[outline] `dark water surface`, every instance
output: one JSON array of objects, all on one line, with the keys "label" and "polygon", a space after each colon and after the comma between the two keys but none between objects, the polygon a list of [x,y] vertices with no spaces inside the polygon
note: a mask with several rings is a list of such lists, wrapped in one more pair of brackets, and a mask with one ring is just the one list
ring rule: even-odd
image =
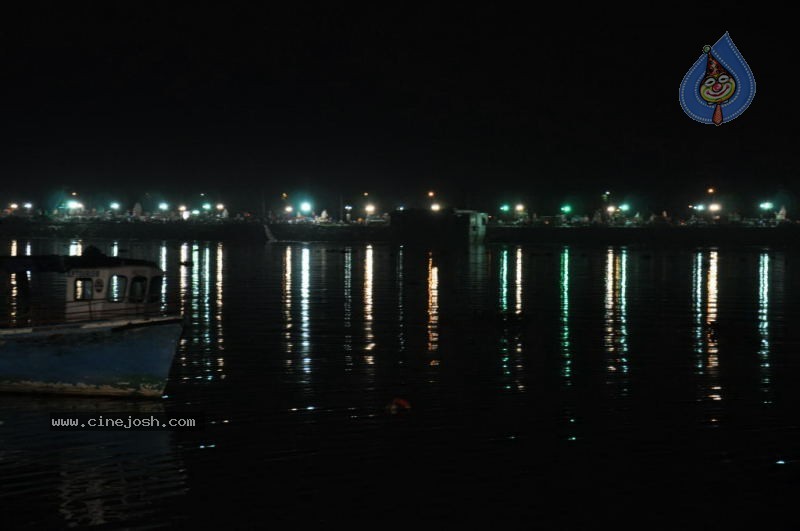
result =
[{"label": "dark water surface", "polygon": [[[11,527],[52,528],[92,525],[133,528],[211,526],[224,528],[346,523],[375,526],[409,526],[519,523],[529,528],[717,528],[722,525],[788,527],[800,523],[794,508],[800,475],[800,385],[800,252],[754,248],[684,249],[582,247],[490,246],[448,252],[377,245],[231,245],[214,242],[108,242],[92,242],[107,252],[157,261],[167,272],[165,299],[177,302],[188,324],[172,368],[166,398],[158,402],[0,395],[0,515]],[[203,430],[163,432],[50,432],[50,411],[152,411],[202,411],[207,421]],[[80,242],[41,240],[0,241],[0,254],[81,252]],[[14,310],[13,300],[5,296],[1,310],[7,318]],[[411,408],[387,408],[395,397],[406,400]]]}]

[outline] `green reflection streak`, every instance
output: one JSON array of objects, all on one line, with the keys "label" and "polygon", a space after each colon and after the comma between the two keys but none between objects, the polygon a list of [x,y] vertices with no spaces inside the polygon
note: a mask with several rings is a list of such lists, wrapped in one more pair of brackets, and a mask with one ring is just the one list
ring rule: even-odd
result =
[{"label": "green reflection streak", "polygon": [[508,288],[508,250],[504,248],[501,253],[500,276],[500,308],[502,312],[506,312],[508,308],[508,298],[507,294]]},{"label": "green reflection streak", "polygon": [[572,366],[572,359],[570,335],[569,320],[569,248],[564,246],[561,254],[560,265],[560,305],[561,343],[562,355],[564,359],[564,365],[562,371],[562,375],[565,379],[565,385],[571,386]]},{"label": "green reflection streak", "polygon": [[[500,308],[503,320],[507,318],[505,314],[508,309],[508,249],[501,250],[500,277]],[[508,327],[507,323],[504,323],[503,332],[500,338],[500,348],[502,372],[504,376],[510,376],[511,373],[509,365],[510,361],[509,350]],[[510,385],[506,384],[504,389],[510,389]]]}]

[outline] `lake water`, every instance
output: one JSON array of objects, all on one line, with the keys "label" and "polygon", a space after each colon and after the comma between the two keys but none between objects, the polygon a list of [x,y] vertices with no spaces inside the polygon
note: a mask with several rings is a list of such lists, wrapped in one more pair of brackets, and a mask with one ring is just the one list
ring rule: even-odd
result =
[{"label": "lake water", "polygon": [[[800,325],[800,253],[781,249],[719,248],[481,246],[457,251],[377,245],[305,244],[237,245],[214,242],[101,242],[91,242],[110,254],[151,259],[168,272],[164,299],[176,303],[188,323],[173,364],[165,399],[156,402],[0,395],[0,514],[5,522],[38,529],[95,525],[113,528],[297,526],[307,524],[412,525],[517,524],[532,528],[594,528],[600,525],[641,528],[715,528],[723,524],[763,526],[765,521],[798,524],[793,508],[800,474]],[[205,415],[206,427],[198,431],[121,432],[56,432],[48,429],[51,411],[152,411],[199,411]],[[88,241],[17,240],[0,242],[0,254],[79,253]],[[15,307],[7,294],[0,309],[7,318]]]}]

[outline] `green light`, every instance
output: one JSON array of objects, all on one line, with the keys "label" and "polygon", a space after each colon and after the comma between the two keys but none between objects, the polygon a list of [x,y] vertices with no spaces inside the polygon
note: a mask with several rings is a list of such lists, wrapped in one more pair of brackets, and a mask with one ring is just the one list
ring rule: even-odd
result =
[{"label": "green light", "polygon": [[211,204],[209,203],[204,203],[202,206],[203,209],[206,210],[210,210],[211,208]]},{"label": "green light", "polygon": [[500,208],[501,211],[506,212],[510,211],[510,205],[507,204],[503,204]]},{"label": "green light", "polygon": [[772,202],[764,202],[760,204],[760,208],[763,210],[769,210],[773,209],[774,206]]},{"label": "green light", "polygon": [[620,204],[619,210],[626,212],[630,209],[630,206],[626,204],[622,204],[621,206]]},{"label": "green light", "polygon": [[311,204],[308,202],[304,202],[300,204],[300,209],[303,213],[307,213],[311,212],[312,208]]},{"label": "green light", "polygon": [[560,208],[561,212],[567,214],[571,212],[572,210],[571,206],[569,205],[565,205]]}]

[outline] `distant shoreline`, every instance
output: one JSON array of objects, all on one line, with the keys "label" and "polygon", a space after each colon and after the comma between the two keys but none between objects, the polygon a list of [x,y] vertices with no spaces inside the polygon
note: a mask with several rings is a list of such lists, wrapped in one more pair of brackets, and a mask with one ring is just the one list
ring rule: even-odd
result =
[{"label": "distant shoreline", "polygon": [[[0,238],[52,237],[88,240],[93,238],[112,239],[212,240],[239,242],[264,243],[268,241],[289,242],[390,243],[395,242],[411,244],[416,242],[398,237],[389,225],[329,224],[265,224],[255,221],[193,222],[179,221],[156,222],[148,221],[81,221],[59,222],[44,220],[5,220],[0,221]],[[485,243],[515,244],[522,243],[619,245],[638,244],[693,245],[747,245],[800,246],[800,225],[786,224],[776,227],[750,227],[741,225],[612,227],[602,226],[568,227],[488,225]],[[428,243],[423,234],[418,243]]]}]

